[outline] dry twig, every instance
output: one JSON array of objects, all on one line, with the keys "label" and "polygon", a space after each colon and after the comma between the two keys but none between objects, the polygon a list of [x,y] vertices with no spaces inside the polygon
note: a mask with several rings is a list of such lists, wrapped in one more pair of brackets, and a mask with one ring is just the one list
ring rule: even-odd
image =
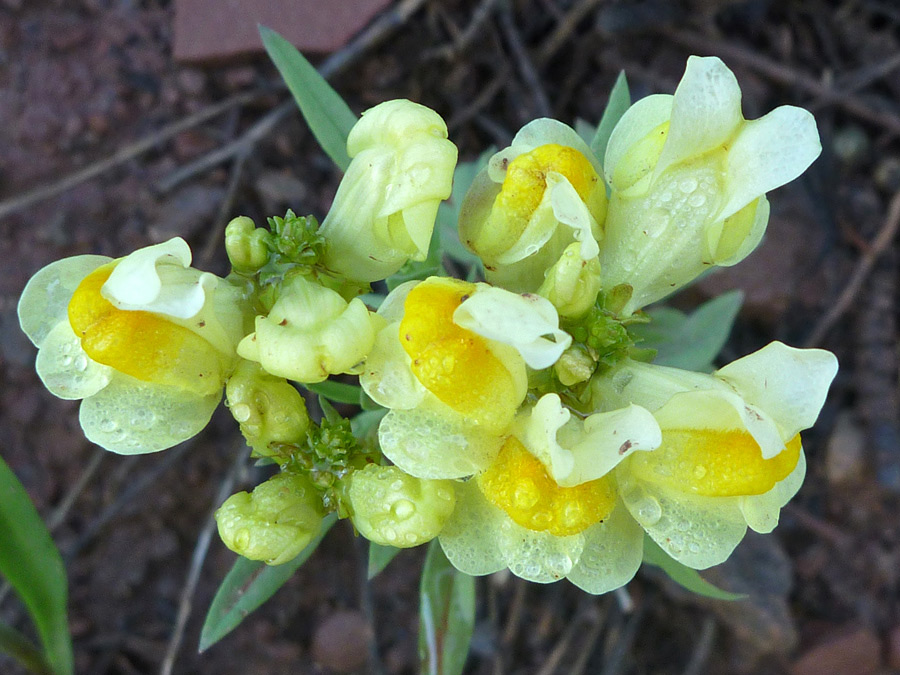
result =
[{"label": "dry twig", "polygon": [[865,251],[838,299],[816,325],[803,346],[808,348],[820,345],[827,334],[833,327],[846,313],[853,303],[878,259],[888,248],[896,236],[900,222],[900,191],[890,201],[885,220],[878,234],[869,249]]}]

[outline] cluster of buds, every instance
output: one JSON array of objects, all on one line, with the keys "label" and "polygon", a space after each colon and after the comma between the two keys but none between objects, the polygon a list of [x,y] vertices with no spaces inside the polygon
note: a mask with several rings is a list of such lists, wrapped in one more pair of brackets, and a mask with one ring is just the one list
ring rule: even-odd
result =
[{"label": "cluster of buds", "polygon": [[[545,583],[564,578],[594,594],[626,584],[642,563],[645,535],[683,565],[701,569],[725,560],[749,528],[768,533],[804,479],[805,462],[799,433],[814,424],[838,366],[832,353],[773,344],[709,374],[654,365],[630,328],[649,319],[642,308],[690,282],[709,267],[737,264],[759,244],[768,220],[767,192],[797,177],[821,151],[815,124],[807,111],[784,106],[757,120],[744,120],[736,78],[717,58],[691,58],[674,96],[649,96],[630,107],[614,128],[602,158],[569,126],[546,118],[529,123],[475,178],[459,210],[459,240],[484,263],[485,283],[440,276],[393,275],[428,256],[439,203],[450,195],[457,153],[438,114],[410,101],[390,101],[365,112],[346,142],[351,162],[325,220],[288,214],[262,227],[239,217],[226,228],[226,249],[234,270],[225,280],[191,269],[188,246],[179,239],[143,249],[117,261],[95,256],[72,257],[44,268],[28,283],[19,307],[23,329],[40,349],[36,368],[50,391],[64,398],[83,398],[80,420],[89,439],[116,453],[152,452],[188,439],[205,425],[222,396],[256,457],[280,470],[251,493],[233,494],[216,514],[223,542],[246,557],[277,565],[293,558],[315,537],[327,512],[350,519],[358,533],[380,546],[413,547],[436,538],[453,566],[475,576],[508,569],[522,578]],[[296,383],[312,389],[334,375],[358,375],[368,412],[382,411],[376,434],[364,434],[321,399],[323,417],[313,422]],[[386,281],[390,291],[373,308],[369,291]]]}]

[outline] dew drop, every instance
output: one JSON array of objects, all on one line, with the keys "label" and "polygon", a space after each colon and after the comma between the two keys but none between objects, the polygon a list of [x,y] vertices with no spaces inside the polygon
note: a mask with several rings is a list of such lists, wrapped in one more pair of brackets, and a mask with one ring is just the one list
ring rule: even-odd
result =
[{"label": "dew drop", "polygon": [[67,368],[72,365],[73,361],[73,357],[68,355],[64,356],[61,360],[61,365],[65,368]]},{"label": "dew drop", "polygon": [[108,418],[105,418],[98,423],[98,427],[101,431],[106,433],[110,433],[116,430],[117,426],[116,422]]},{"label": "dew drop", "polygon": [[84,372],[87,368],[88,362],[87,357],[83,354],[79,354],[74,361],[74,368],[80,372]]},{"label": "dew drop", "polygon": [[705,477],[707,473],[706,467],[702,465],[696,465],[693,470],[693,475],[695,479],[699,480]]},{"label": "dew drop", "polygon": [[392,528],[389,527],[384,529],[383,533],[386,539],[392,542],[397,540],[397,532]]},{"label": "dew drop", "polygon": [[415,505],[410,500],[402,499],[395,502],[391,507],[392,514],[399,520],[405,520],[411,517],[416,511]]},{"label": "dew drop", "polygon": [[237,404],[232,407],[231,410],[233,417],[240,423],[245,423],[251,417],[251,409],[249,405],[245,404]]},{"label": "dew drop", "polygon": [[515,506],[521,509],[530,509],[537,503],[540,497],[539,491],[531,479],[525,479],[517,482],[513,495],[513,501]]},{"label": "dew drop", "polygon": [[695,193],[688,199],[688,203],[691,207],[698,208],[702,207],[706,202],[706,196],[700,193]]},{"label": "dew drop", "polygon": [[693,192],[697,189],[698,185],[698,181],[693,178],[688,178],[679,183],[679,189],[685,194],[689,194]]},{"label": "dew drop", "polygon": [[636,503],[634,508],[637,519],[644,525],[654,525],[661,519],[662,513],[661,506],[657,500],[650,496],[646,496]]},{"label": "dew drop", "polygon": [[233,543],[235,548],[239,551],[244,551],[250,546],[251,534],[248,528],[241,528],[235,535]]}]

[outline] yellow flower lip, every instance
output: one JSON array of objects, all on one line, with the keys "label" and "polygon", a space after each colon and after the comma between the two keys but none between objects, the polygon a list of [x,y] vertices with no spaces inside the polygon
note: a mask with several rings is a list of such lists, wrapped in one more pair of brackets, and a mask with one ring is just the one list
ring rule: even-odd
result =
[{"label": "yellow flower lip", "polygon": [[509,213],[510,222],[520,225],[520,235],[531,215],[541,202],[547,186],[547,177],[550,172],[556,172],[563,176],[572,184],[582,201],[588,202],[600,179],[590,163],[584,155],[573,148],[556,144],[546,144],[518,156],[508,164],[506,176],[503,182],[500,194],[496,198],[494,208]]},{"label": "yellow flower lip", "polygon": [[739,430],[679,429],[664,429],[663,444],[656,451],[633,456],[630,461],[630,470],[641,479],[698,495],[712,497],[750,496],[764,494],[789,475],[797,465],[802,447],[799,433],[786,444],[784,450],[771,459],[764,459],[758,444],[748,432]]},{"label": "yellow flower lip", "polygon": [[608,517],[616,504],[616,493],[610,479],[605,477],[573,487],[560,487],[548,474],[543,464],[535,457],[514,437],[510,437],[501,449],[497,459],[491,467],[476,478],[479,487],[488,501],[502,510],[516,523],[530,530],[546,532],[559,537],[577,534]]},{"label": "yellow flower lip", "polygon": [[411,361],[410,368],[420,383],[446,405],[477,423],[499,431],[510,423],[520,400],[520,392],[514,377],[494,352],[486,339],[455,324],[453,318],[455,309],[476,291],[476,285],[447,278],[433,278],[423,282],[410,291],[404,305],[404,316],[399,325],[400,342]]},{"label": "yellow flower lip", "polygon": [[91,359],[144,382],[175,386],[205,396],[218,391],[224,379],[224,364],[215,349],[205,340],[188,329],[150,312],[118,309],[101,295],[101,288],[111,275],[116,263],[110,263],[100,267],[85,278],[76,289],[68,306],[68,318],[74,332],[81,340],[82,347]]}]

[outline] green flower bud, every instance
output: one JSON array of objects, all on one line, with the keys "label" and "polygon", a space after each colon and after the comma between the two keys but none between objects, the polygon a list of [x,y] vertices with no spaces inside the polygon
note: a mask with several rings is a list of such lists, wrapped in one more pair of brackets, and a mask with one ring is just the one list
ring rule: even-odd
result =
[{"label": "green flower bud", "polygon": [[306,547],[319,530],[323,516],[319,494],[305,477],[289,473],[281,473],[259,485],[250,493],[240,492],[229,497],[215,514],[220,538],[228,548],[248,559],[263,561],[270,565],[278,565],[292,560]]},{"label": "green flower bud", "polygon": [[562,317],[577,317],[586,313],[594,304],[601,287],[600,264],[597,258],[586,261],[579,256],[580,243],[572,243],[565,250],[557,262],[548,270],[544,281],[538,290],[538,294],[550,300]]},{"label": "green flower bud", "polygon": [[455,503],[455,494],[452,481],[421,479],[411,476],[394,466],[381,466],[373,464],[351,474],[348,496],[353,514],[351,518],[356,528],[365,537],[376,544],[405,548],[417,546],[436,537],[453,510]]},{"label": "green flower bud", "polygon": [[253,273],[265,265],[269,258],[269,250],[267,243],[270,234],[264,229],[255,227],[254,223],[249,217],[241,216],[230,221],[225,230],[225,244],[226,252],[235,271],[249,273]]},{"label": "green flower bud", "polygon": [[596,364],[593,358],[582,347],[575,345],[565,351],[554,365],[555,373],[562,384],[568,387],[589,379],[595,370]]},{"label": "green flower bud", "polygon": [[242,434],[257,456],[271,455],[270,443],[299,443],[303,441],[310,423],[303,397],[295,388],[283,379],[269,374],[255,362],[241,361],[226,387],[226,400],[232,414],[239,423]]}]

